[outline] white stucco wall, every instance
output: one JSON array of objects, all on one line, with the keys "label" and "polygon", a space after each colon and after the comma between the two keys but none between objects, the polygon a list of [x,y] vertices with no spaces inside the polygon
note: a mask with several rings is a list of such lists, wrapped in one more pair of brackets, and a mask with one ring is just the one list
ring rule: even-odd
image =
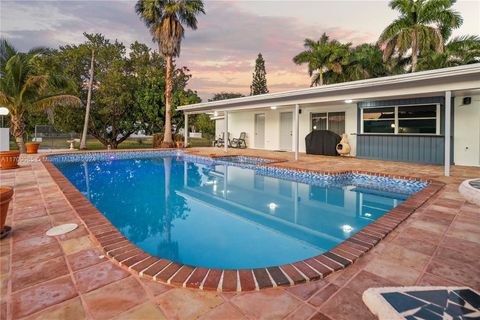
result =
[{"label": "white stucco wall", "polygon": [[253,147],[254,131],[254,112],[244,112],[238,113],[234,112],[230,112],[228,115],[229,124],[228,129],[231,135],[230,139],[237,138],[239,137],[241,132],[247,132],[246,141],[248,148]]},{"label": "white stucco wall", "polygon": [[476,166],[480,166],[480,95],[467,95],[473,99],[470,105],[463,105],[463,100],[464,96],[455,97],[454,108],[454,163],[457,165]]},{"label": "white stucco wall", "polygon": [[[261,113],[265,113],[265,149],[270,150],[280,150],[280,112],[294,111],[294,108],[280,108],[275,110],[269,109],[246,111],[237,111],[229,113],[229,131],[234,137],[238,137],[241,132],[247,132],[247,146],[250,148],[255,148],[255,114]],[[302,112],[299,116],[299,152],[305,152],[305,137],[311,130],[311,113],[322,112],[346,112],[345,130],[348,135],[348,139],[352,149],[352,155],[356,155],[356,136],[352,134],[357,132],[357,111],[356,104],[340,104],[342,105],[322,106],[317,107],[313,106],[301,108]],[[216,132],[219,136],[224,129],[223,121],[217,119],[216,124]],[[295,145],[292,140],[292,152]]]}]

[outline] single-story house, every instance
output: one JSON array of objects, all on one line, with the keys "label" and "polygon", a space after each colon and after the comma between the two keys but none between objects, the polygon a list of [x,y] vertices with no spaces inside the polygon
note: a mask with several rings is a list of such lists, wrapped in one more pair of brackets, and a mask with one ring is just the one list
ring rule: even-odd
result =
[{"label": "single-story house", "polygon": [[297,159],[299,152],[305,152],[305,136],[313,130],[329,130],[341,135],[346,132],[351,148],[351,155],[361,158],[445,165],[445,174],[449,175],[450,164],[470,166],[480,166],[480,63],[468,65],[322,86],[232,99],[187,105],[178,108],[185,113],[185,123],[188,128],[188,114],[207,113],[216,121],[216,134],[230,132],[231,137],[238,137],[241,132],[246,132],[246,141],[249,148],[290,151],[294,152]]}]

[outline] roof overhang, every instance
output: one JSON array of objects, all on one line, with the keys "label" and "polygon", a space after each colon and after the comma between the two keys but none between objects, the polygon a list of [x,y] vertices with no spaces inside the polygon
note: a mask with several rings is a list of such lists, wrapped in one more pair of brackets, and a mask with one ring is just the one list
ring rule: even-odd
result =
[{"label": "roof overhang", "polygon": [[349,100],[359,101],[364,100],[375,100],[389,98],[396,98],[408,96],[416,97],[438,95],[443,95],[445,91],[459,92],[480,89],[480,63],[468,65],[399,75],[333,84],[316,87],[246,97],[202,103],[181,106],[177,109],[189,113],[200,113],[216,111],[253,109],[257,108],[291,106],[297,104],[303,105],[315,103],[329,103],[338,101]]}]

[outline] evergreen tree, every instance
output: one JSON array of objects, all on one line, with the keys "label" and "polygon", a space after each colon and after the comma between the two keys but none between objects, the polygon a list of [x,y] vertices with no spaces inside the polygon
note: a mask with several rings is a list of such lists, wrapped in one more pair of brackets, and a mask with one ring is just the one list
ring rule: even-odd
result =
[{"label": "evergreen tree", "polygon": [[269,92],[267,86],[266,74],[265,65],[265,61],[261,53],[259,53],[255,64],[255,70],[253,74],[253,77],[252,84],[250,87],[250,95],[254,95],[265,94]]}]

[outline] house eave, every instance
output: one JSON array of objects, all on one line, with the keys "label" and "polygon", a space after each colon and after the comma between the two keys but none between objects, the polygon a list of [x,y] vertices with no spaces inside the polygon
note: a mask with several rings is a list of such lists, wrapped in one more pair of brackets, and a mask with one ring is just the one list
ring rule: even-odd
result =
[{"label": "house eave", "polygon": [[[480,63],[475,64],[418,72],[392,76],[347,82],[316,87],[244,97],[182,106],[177,109],[188,113],[218,110],[227,110],[233,108],[249,107],[256,105],[263,105],[271,103],[271,105],[282,104],[293,104],[296,100],[300,101],[312,97],[318,97],[337,96],[351,92],[367,91],[373,88],[384,91],[389,89],[398,88],[400,93],[402,88],[407,87],[426,87],[450,79],[454,82],[460,82],[464,80],[469,83],[461,89],[477,88],[480,87],[480,81],[471,86],[475,79],[480,79]],[[446,86],[439,86],[438,92],[443,92]]]}]

